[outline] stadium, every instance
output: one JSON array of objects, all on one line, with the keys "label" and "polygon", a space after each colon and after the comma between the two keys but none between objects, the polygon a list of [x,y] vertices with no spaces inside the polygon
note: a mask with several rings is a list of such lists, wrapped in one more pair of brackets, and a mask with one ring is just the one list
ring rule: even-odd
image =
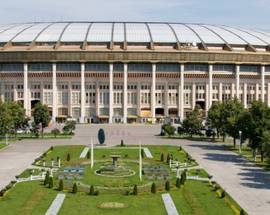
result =
[{"label": "stadium", "polygon": [[29,23],[4,25],[0,26],[0,91],[1,101],[20,101],[24,107],[27,114],[30,118],[34,107],[38,101],[49,106],[50,112],[53,121],[63,121],[70,117],[82,123],[110,123],[161,122],[167,119],[180,122],[198,103],[206,113],[214,102],[219,101],[223,102],[236,96],[247,109],[253,100],[262,100],[270,106],[270,33],[254,30],[231,27],[221,25],[170,23],[112,22],[54,22],[52,23]]}]

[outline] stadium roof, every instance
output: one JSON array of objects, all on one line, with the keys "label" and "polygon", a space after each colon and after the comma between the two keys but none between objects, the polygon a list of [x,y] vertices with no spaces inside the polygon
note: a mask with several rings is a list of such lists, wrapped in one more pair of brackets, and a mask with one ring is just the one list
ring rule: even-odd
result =
[{"label": "stadium roof", "polygon": [[190,43],[194,46],[201,44],[206,47],[209,46],[217,46],[224,45],[228,47],[240,46],[263,47],[270,47],[270,33],[264,32],[257,30],[253,30],[231,27],[220,25],[196,24],[174,23],[156,23],[150,22],[146,23],[140,22],[53,22],[51,23],[31,23],[0,25],[0,44],[14,44],[27,43],[31,44],[36,43],[90,43],[120,43],[124,42],[132,44],[152,43],[153,44],[186,44]]}]

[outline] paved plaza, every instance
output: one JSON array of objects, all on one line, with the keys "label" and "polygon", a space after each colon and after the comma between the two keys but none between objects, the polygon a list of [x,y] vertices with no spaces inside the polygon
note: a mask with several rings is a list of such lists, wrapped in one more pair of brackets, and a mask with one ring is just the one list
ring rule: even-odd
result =
[{"label": "paved plaza", "polygon": [[106,145],[113,145],[120,144],[121,138],[127,144],[137,144],[140,142],[145,145],[149,144],[154,145],[164,144],[177,145],[182,145],[187,152],[191,154],[191,156],[197,160],[201,167],[205,169],[209,174],[213,175],[215,180],[251,215],[264,215],[269,214],[270,208],[270,174],[248,162],[232,152],[224,149],[224,147],[214,143],[190,141],[186,140],[174,140],[164,139],[157,136],[160,131],[160,126],[128,125],[78,125],[75,137],[67,140],[29,140],[19,141],[11,145],[0,151],[0,188],[6,185],[25,169],[30,166],[34,159],[40,155],[52,145],[75,144],[90,144],[91,135],[97,144],[97,132],[100,127],[104,128],[106,135]]}]

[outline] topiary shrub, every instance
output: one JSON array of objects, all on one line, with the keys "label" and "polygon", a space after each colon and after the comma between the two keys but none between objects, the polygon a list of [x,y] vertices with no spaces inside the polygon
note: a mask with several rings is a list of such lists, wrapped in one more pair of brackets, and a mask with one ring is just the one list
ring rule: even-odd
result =
[{"label": "topiary shrub", "polygon": [[59,129],[56,128],[51,131],[52,135],[54,135],[54,138],[56,138],[58,134],[59,135],[61,133]]},{"label": "topiary shrub", "polygon": [[88,160],[89,158],[90,160],[91,155],[89,149],[86,156]]},{"label": "topiary shrub", "polygon": [[170,183],[168,179],[165,183],[165,190],[168,191],[170,190]]},{"label": "topiary shrub", "polygon": [[74,183],[72,189],[72,193],[74,193],[74,194],[78,192],[78,190],[77,183]]},{"label": "topiary shrub", "polygon": [[120,146],[123,147],[125,146],[124,142],[125,141],[121,140]]},{"label": "topiary shrub", "polygon": [[182,146],[179,146],[179,151],[182,151]]},{"label": "topiary shrub", "polygon": [[180,182],[182,186],[183,185],[184,185],[186,181],[187,175],[186,174],[186,170],[184,170],[181,174]]},{"label": "topiary shrub", "polygon": [[172,154],[168,153],[167,156],[167,158],[166,161],[168,165],[171,159],[172,160],[173,159]]},{"label": "topiary shrub", "polygon": [[58,189],[59,191],[63,191],[64,188],[64,184],[62,178],[60,181],[59,179],[59,184]]},{"label": "topiary shrub", "polygon": [[134,185],[133,191],[133,195],[138,195],[138,190],[137,185]]},{"label": "topiary shrub", "polygon": [[181,180],[182,179],[178,178],[176,180],[176,187],[179,188],[181,187]]},{"label": "topiary shrub", "polygon": [[103,129],[99,129],[98,134],[98,138],[99,142],[101,145],[104,144],[105,140],[105,133]]},{"label": "topiary shrub", "polygon": [[71,157],[69,153],[67,155],[67,159],[65,159],[69,162],[71,159]]},{"label": "topiary shrub", "polygon": [[95,191],[94,190],[94,186],[92,185],[90,186],[89,195],[94,195]]},{"label": "topiary shrub", "polygon": [[241,215],[245,215],[245,213],[243,209],[241,208],[240,212],[238,213]]},{"label": "topiary shrub", "polygon": [[94,196],[98,196],[99,195],[99,191],[97,189],[94,193]]},{"label": "topiary shrub", "polygon": [[151,193],[155,194],[157,192],[156,188],[156,184],[154,183],[152,183],[151,189]]},{"label": "topiary shrub", "polygon": [[47,171],[45,176],[44,183],[43,182],[44,186],[45,186],[49,184],[49,181],[50,175],[49,171]]},{"label": "topiary shrub", "polygon": [[176,130],[175,127],[169,124],[167,124],[163,126],[163,129],[166,135],[170,136],[174,135]]},{"label": "topiary shrub", "polygon": [[49,188],[53,188],[54,184],[53,179],[53,177],[49,177],[49,184],[48,182]]},{"label": "topiary shrub", "polygon": [[223,189],[220,194],[220,198],[224,198],[226,195],[225,191]]},{"label": "topiary shrub", "polygon": [[164,155],[165,154],[161,153],[160,161],[163,162],[164,162]]}]

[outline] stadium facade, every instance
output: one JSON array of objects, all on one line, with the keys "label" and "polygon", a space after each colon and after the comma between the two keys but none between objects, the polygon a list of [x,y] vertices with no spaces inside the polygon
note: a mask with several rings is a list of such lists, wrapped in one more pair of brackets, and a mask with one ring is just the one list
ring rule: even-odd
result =
[{"label": "stadium facade", "polygon": [[270,106],[270,33],[260,31],[217,25],[172,23],[67,22],[55,23],[31,23],[4,25],[0,26],[0,95],[2,101],[21,101],[29,117],[37,101],[48,105],[53,120],[63,120],[69,116],[81,122],[107,122],[111,123],[118,122],[128,123],[130,122],[159,121],[167,117],[174,120],[182,120],[198,103],[206,112],[215,101],[225,101],[233,97],[237,97],[247,109],[253,100],[262,100]]}]

